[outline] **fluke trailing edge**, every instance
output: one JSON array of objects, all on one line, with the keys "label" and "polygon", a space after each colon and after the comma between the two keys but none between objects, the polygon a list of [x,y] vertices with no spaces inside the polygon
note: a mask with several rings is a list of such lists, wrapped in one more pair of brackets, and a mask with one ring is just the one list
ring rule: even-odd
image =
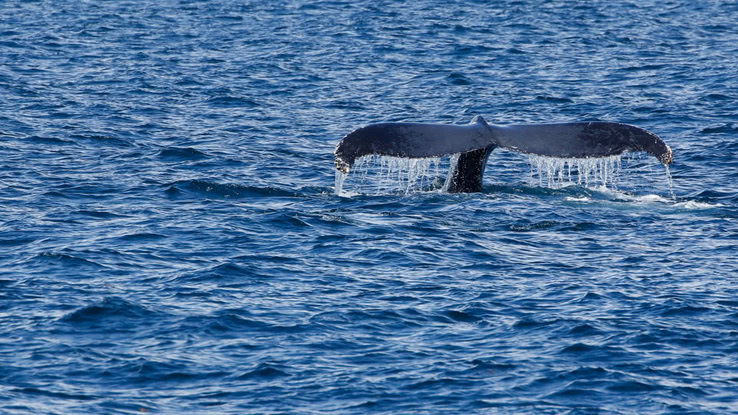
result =
[{"label": "fluke trailing edge", "polygon": [[461,153],[448,188],[449,192],[481,192],[483,175],[490,152],[498,147],[535,155],[565,158],[583,158],[612,156],[628,151],[634,152],[643,151],[652,155],[665,165],[671,164],[673,157],[672,150],[656,135],[642,128],[620,123],[604,122],[498,126],[489,124],[480,116],[476,116],[469,125],[454,125],[411,123],[387,123],[373,124],[353,131],[340,141],[335,150],[336,169],[347,174],[355,160],[365,155],[379,155],[410,158],[427,158]]}]

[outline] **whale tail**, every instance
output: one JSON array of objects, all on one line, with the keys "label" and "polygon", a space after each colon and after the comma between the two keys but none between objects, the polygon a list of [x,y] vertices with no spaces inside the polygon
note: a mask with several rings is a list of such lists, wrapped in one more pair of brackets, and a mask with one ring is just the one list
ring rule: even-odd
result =
[{"label": "whale tail", "polygon": [[652,155],[666,166],[674,160],[672,150],[656,135],[644,129],[627,124],[608,122],[593,122],[554,124],[497,126],[488,124],[481,116],[477,116],[468,125],[453,125],[410,123],[389,123],[373,124],[353,131],[340,141],[335,150],[336,169],[347,174],[355,160],[365,155],[379,155],[410,158],[437,157],[460,153],[459,160],[448,187],[448,192],[481,192],[483,174],[490,152],[498,147],[536,155],[563,158],[584,158],[613,156],[628,151],[634,152],[643,151]]}]

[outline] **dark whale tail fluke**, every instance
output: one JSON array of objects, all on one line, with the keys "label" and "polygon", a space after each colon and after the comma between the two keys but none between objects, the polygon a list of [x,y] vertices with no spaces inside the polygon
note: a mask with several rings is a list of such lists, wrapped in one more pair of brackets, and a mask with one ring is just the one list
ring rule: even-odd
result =
[{"label": "dark whale tail fluke", "polygon": [[643,151],[655,156],[665,166],[672,162],[673,156],[671,149],[656,135],[644,129],[626,124],[607,122],[594,122],[554,124],[497,126],[488,124],[481,116],[476,116],[469,125],[452,125],[409,123],[388,123],[374,124],[355,130],[343,138],[338,144],[335,151],[336,169],[347,174],[355,160],[365,155],[379,155],[410,158],[420,158],[437,157],[461,153],[448,188],[449,192],[468,192],[481,191],[482,178],[489,154],[496,146],[529,154],[562,158],[588,158],[613,156],[628,151],[634,152]]},{"label": "dark whale tail fluke", "polygon": [[482,149],[494,144],[490,131],[490,127],[483,118],[478,116],[469,125],[422,124],[418,123],[386,123],[374,124],[355,130],[343,138],[338,144],[335,150],[336,168],[346,174],[356,159],[368,155],[379,155],[410,158],[419,158],[436,157]]},{"label": "dark whale tail fluke", "polygon": [[495,135],[497,144],[501,147],[531,154],[563,158],[584,158],[613,156],[628,151],[634,152],[643,151],[655,156],[661,163],[667,165],[672,162],[673,156],[671,149],[656,135],[644,129],[627,124],[608,122],[587,122],[579,123],[528,125],[498,126],[492,127]]}]

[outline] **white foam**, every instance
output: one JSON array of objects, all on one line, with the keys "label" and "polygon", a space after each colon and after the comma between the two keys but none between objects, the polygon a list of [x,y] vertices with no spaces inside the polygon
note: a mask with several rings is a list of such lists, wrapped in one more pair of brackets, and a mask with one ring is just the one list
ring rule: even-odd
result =
[{"label": "white foam", "polygon": [[678,207],[690,210],[698,210],[705,209],[720,208],[726,206],[719,203],[711,204],[702,202],[692,201],[686,201],[684,202],[680,202],[675,204],[676,207]]},{"label": "white foam", "polygon": [[639,197],[634,197],[634,199],[639,201],[651,203],[654,202],[666,203],[670,203],[672,201],[671,200],[660,195],[652,194],[646,194],[648,195],[637,196]]},{"label": "white foam", "polygon": [[574,197],[568,196],[563,200],[567,201],[578,202],[591,202],[592,200],[591,198],[587,197]]},{"label": "white foam", "polygon": [[[694,210],[708,209],[724,207],[724,205],[717,203],[713,204],[694,201],[682,201],[678,202],[673,198],[666,197],[662,195],[654,194],[636,195],[627,193],[612,189],[607,189],[602,192],[608,194],[615,198],[613,200],[623,201],[635,204],[648,204],[653,205],[655,204],[668,206],[681,209]],[[576,200],[576,198],[566,198],[566,200]]]}]

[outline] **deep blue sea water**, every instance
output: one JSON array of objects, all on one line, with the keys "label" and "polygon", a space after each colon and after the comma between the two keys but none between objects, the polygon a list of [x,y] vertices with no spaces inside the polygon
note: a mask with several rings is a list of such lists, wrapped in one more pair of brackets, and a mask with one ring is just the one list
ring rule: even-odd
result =
[{"label": "deep blue sea water", "polygon": [[[158,413],[273,414],[343,413],[718,414],[738,412],[738,3],[710,1],[501,1],[497,2],[395,1],[3,1],[0,7],[0,414]],[[538,181],[522,155],[497,150],[489,160],[483,193],[397,192],[341,197],[334,193],[333,147],[344,134],[369,123],[388,121],[466,123],[479,113],[495,124],[604,120],[631,123],[658,133],[674,150],[671,191],[663,168],[653,159],[636,159],[620,171],[620,189],[581,186],[551,187]]]}]

